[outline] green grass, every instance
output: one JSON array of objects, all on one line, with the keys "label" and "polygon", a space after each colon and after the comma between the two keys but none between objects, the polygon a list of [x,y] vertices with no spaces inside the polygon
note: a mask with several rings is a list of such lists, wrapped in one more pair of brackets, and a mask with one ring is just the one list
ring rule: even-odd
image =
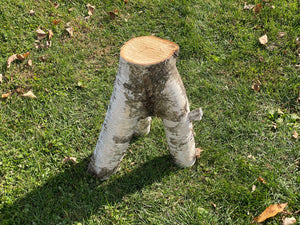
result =
[{"label": "green grass", "polygon": [[[0,94],[12,92],[11,96],[0,100],[0,224],[248,224],[269,205],[288,202],[287,214],[280,214],[268,220],[263,224],[281,224],[283,216],[294,217],[300,222],[300,214],[295,212],[300,209],[300,141],[292,137],[294,130],[300,134],[300,106],[298,98],[300,89],[299,60],[299,46],[295,41],[300,34],[299,2],[295,0],[273,0],[269,4],[276,7],[272,10],[264,1],[253,0],[247,4],[262,3],[263,8],[258,15],[251,10],[243,11],[244,1],[197,0],[158,0],[100,1],[57,1],[60,5],[56,10],[49,1],[10,0],[0,2],[0,72],[3,76],[3,81],[0,85]],[[177,67],[182,77],[192,109],[202,106],[205,114],[202,121],[194,123],[197,146],[205,150],[196,165],[191,168],[179,169],[170,160],[162,122],[158,119],[154,119],[151,132],[148,136],[133,139],[121,166],[121,170],[108,181],[102,182],[85,173],[103,123],[118,68],[119,51],[124,42],[133,37],[152,34],[179,43],[180,51]],[[35,49],[34,44],[37,27],[53,31],[52,46],[47,49]],[[9,56],[27,52],[31,53],[24,62],[14,61],[7,70],[6,63]],[[38,99],[27,99],[19,96],[20,90],[24,92],[32,90]],[[96,6],[94,13],[87,21],[87,2]],[[68,21],[74,29],[74,37],[70,38],[64,27]],[[77,157],[77,164],[62,163],[65,156]],[[257,39],[267,33],[269,41],[264,47]],[[257,93],[250,86],[258,80],[262,83]],[[110,18],[107,12],[115,10],[119,11],[115,19]],[[33,61],[33,67],[25,67],[29,58]],[[278,31],[287,33],[283,38],[278,38]],[[257,177],[263,177],[267,184],[259,183]],[[51,22],[55,19],[61,20],[57,26]],[[41,55],[48,57],[45,62],[40,60]],[[35,12],[34,17],[28,14],[32,8]],[[252,192],[252,185],[256,185],[256,190]]]}]

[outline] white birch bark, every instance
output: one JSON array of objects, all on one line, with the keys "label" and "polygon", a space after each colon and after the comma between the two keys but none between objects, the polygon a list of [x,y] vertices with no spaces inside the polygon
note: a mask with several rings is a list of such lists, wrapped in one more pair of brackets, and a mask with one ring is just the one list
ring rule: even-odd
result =
[{"label": "white birch bark", "polygon": [[104,123],[95,149],[89,167],[89,172],[93,173],[103,180],[106,179],[117,170],[129,144],[130,140],[133,135],[143,135],[150,132],[151,116],[157,116],[162,118],[165,130],[170,152],[176,164],[182,167],[190,167],[195,163],[196,157],[195,143],[194,138],[192,120],[202,119],[202,109],[195,110],[190,113],[189,105],[185,90],[179,74],[176,67],[176,59],[179,49],[177,44],[165,40],[154,37],[140,37],[131,40],[122,47],[120,56],[119,69],[115,82],[113,92]]}]

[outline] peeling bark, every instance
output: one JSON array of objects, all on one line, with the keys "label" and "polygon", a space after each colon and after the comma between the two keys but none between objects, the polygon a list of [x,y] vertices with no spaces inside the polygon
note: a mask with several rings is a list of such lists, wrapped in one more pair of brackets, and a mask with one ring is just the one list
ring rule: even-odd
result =
[{"label": "peeling bark", "polygon": [[196,158],[196,153],[192,122],[193,119],[198,120],[202,118],[202,109],[195,110],[190,113],[189,105],[184,86],[176,67],[176,59],[179,49],[178,44],[154,37],[148,37],[141,37],[132,39],[123,46],[121,50],[118,74],[115,81],[113,93],[110,102],[103,126],[90,163],[88,171],[95,174],[101,179],[106,179],[117,170],[129,144],[130,140],[133,135],[144,135],[150,133],[151,116],[157,116],[162,118],[169,147],[170,153],[174,159],[175,163],[182,167],[188,167],[194,165]]}]

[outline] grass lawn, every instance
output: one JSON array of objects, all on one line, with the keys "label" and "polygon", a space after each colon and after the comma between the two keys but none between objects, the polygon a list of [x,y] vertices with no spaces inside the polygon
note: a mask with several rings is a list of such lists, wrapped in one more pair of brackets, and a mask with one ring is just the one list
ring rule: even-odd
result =
[{"label": "grass lawn", "polygon": [[[49,1],[11,0],[0,2],[0,198],[0,224],[197,224],[249,224],[270,205],[278,203],[288,203],[284,212],[266,220],[263,224],[282,224],[283,217],[294,217],[300,224],[300,136],[300,79],[299,66],[300,42],[299,0],[252,0],[246,3],[256,5],[255,9],[244,10],[244,0],[151,0],[100,0],[65,0]],[[186,89],[192,109],[202,107],[204,111],[203,121],[194,123],[196,145],[204,150],[197,164],[191,168],[181,169],[176,167],[169,157],[167,144],[161,120],[155,117],[150,135],[133,139],[121,166],[121,170],[107,181],[102,182],[86,173],[88,163],[95,146],[108,106],[118,65],[120,47],[131,38],[144,35],[153,35],[178,43],[180,49],[177,65]],[[11,55],[29,53],[24,60],[15,59],[7,69],[7,60]],[[38,43],[36,30],[40,27],[48,35]],[[87,2],[96,7],[93,13],[88,19]],[[261,44],[258,39],[266,34],[268,38],[267,44]],[[21,97],[31,89],[36,98]],[[62,161],[66,157],[76,157],[76,163]],[[50,29],[53,33],[50,47],[48,33]],[[73,29],[73,36],[65,29]]]}]

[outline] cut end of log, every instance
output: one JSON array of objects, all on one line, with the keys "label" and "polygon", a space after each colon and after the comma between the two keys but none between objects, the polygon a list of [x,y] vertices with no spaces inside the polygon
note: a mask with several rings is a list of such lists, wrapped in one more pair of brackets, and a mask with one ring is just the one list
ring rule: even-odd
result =
[{"label": "cut end of log", "polygon": [[129,62],[134,63],[132,64],[147,65],[156,64],[165,60],[171,57],[175,52],[175,54],[179,51],[179,47],[177,44],[170,41],[159,38],[152,36],[144,36],[140,37],[137,37],[130,40],[124,44],[121,50],[120,54],[122,58]]}]

